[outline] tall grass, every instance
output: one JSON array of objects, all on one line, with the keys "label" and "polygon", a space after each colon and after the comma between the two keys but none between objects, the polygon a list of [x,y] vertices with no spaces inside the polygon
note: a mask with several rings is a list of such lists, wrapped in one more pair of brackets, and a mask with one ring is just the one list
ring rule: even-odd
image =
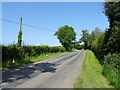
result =
[{"label": "tall grass", "polygon": [[79,75],[74,84],[74,88],[111,88],[113,87],[109,85],[109,83],[106,78],[102,75],[102,71],[103,69],[99,62],[96,58],[94,54],[92,54],[94,53],[90,51],[86,51],[86,56],[83,62],[82,66],[82,70],[81,75]]}]

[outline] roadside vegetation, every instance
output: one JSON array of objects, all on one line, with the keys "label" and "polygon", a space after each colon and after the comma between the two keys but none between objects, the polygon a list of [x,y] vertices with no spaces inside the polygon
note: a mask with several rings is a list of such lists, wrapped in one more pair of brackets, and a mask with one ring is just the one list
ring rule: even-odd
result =
[{"label": "roadside vegetation", "polygon": [[53,35],[57,35],[57,36],[59,40],[62,45],[63,46],[56,46],[52,47],[48,46],[34,46],[26,45],[22,45],[22,18],[21,16],[20,23],[20,30],[18,34],[18,39],[17,43],[5,46],[6,45],[2,45],[2,68],[0,69],[4,70],[16,67],[16,66],[20,66],[26,64],[38,61],[50,58],[57,56],[62,55],[71,51],[74,49],[79,49],[77,48],[81,49],[82,47],[82,45],[79,45],[79,43],[75,41],[76,37],[76,33],[75,33],[73,28],[66,25],[58,29],[58,31]]},{"label": "roadside vegetation", "polygon": [[30,63],[38,61],[43,60],[57,56],[62,55],[68,53],[68,51],[67,53],[64,47],[55,46],[57,47],[42,46],[24,46],[18,47],[14,44],[12,45],[6,46],[2,46],[2,54],[3,52],[2,57],[2,69],[4,70],[9,69],[14,67],[19,66]]},{"label": "roadside vegetation", "polygon": [[93,52],[87,50],[86,53],[86,55],[82,65],[82,70],[81,74],[77,77],[75,82],[74,84],[74,88],[113,88],[113,86],[110,86],[108,81],[107,80],[102,74],[102,72],[103,68],[95,56]]},{"label": "roadside vegetation", "polygon": [[[3,67],[5,68],[9,68],[13,66],[17,66],[36,61],[46,59],[50,57],[57,56],[59,53],[62,54],[67,51],[71,51],[74,49],[83,49],[87,50],[88,49],[92,51],[92,52],[87,51],[87,54],[84,62],[83,63],[83,70],[81,76],[82,78],[79,77],[77,83],[78,84],[75,84],[76,89],[78,87],[92,87],[96,88],[100,87],[104,88],[105,87],[112,87],[107,84],[113,85],[116,88],[120,88],[120,62],[120,1],[115,1],[117,2],[105,2],[103,3],[104,7],[104,13],[107,17],[109,22],[109,27],[104,30],[102,30],[98,27],[90,33],[89,30],[82,30],[81,39],[80,37],[79,41],[76,41],[76,34],[74,30],[75,29],[70,26],[66,25],[62,27],[61,27],[53,34],[58,37],[60,44],[61,42],[62,47],[58,46],[54,47],[44,46],[30,46],[22,45],[22,19],[21,17],[20,26],[20,30],[18,34],[18,42],[15,44],[10,45],[6,46],[3,45],[2,48],[2,57]],[[107,80],[103,77],[104,75],[107,79]],[[47,54],[48,56],[48,57],[46,56]],[[95,53],[95,57],[94,55]]]},{"label": "roadside vegetation", "polygon": [[44,60],[58,56],[63,55],[71,52],[59,52],[57,53],[52,53],[42,54],[39,56],[32,57],[28,57],[22,60],[16,60],[15,59],[14,64],[12,60],[7,60],[9,61],[2,62],[2,68],[0,68],[0,69],[5,70],[12,69],[13,68],[27,64],[39,61]]},{"label": "roadside vegetation", "polygon": [[[87,49],[92,50],[102,66],[103,66],[103,70],[102,72],[103,76],[105,76],[109,82],[111,86],[112,85],[116,88],[120,88],[120,71],[119,73],[120,69],[120,18],[119,20],[120,16],[120,1],[116,2],[105,2],[104,5],[104,12],[105,14],[108,18],[108,20],[110,24],[108,29],[105,29],[103,32],[101,29],[97,28],[93,31],[90,33],[89,34],[88,30],[82,30],[82,38],[81,36],[80,41],[84,43],[84,49]],[[89,57],[90,58],[93,56]],[[87,61],[89,62],[88,59]],[[95,64],[94,61],[93,63]],[[87,85],[86,86],[87,88]]]},{"label": "roadside vegetation", "polygon": [[114,54],[116,53],[112,54],[109,54],[106,56],[105,57],[103,68],[103,75],[107,78],[111,85],[113,85],[117,88],[120,88],[120,54]]}]

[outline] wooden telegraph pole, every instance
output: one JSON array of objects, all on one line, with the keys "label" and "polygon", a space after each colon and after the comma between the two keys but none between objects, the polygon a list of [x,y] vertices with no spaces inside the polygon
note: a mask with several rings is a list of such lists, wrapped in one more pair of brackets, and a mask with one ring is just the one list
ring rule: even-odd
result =
[{"label": "wooden telegraph pole", "polygon": [[18,40],[17,45],[19,48],[22,44],[22,16],[20,19],[20,30],[18,34]]}]

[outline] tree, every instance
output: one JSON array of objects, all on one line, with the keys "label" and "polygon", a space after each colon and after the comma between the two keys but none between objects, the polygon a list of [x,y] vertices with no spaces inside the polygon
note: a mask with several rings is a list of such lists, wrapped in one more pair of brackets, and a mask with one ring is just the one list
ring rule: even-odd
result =
[{"label": "tree", "polygon": [[102,29],[96,28],[95,29],[95,30],[90,33],[89,34],[88,30],[82,30],[82,35],[81,33],[82,37],[80,39],[81,42],[84,42],[84,48],[87,49],[91,49],[92,42],[95,40],[97,40],[95,39],[103,33],[101,30]]},{"label": "tree", "polygon": [[17,46],[20,47],[22,43],[22,18],[21,16],[20,23],[20,30],[18,34],[18,39]]},{"label": "tree", "polygon": [[100,29],[98,28],[99,27],[95,28],[95,30],[91,32],[92,40],[94,40],[104,32],[100,31],[102,30]]},{"label": "tree", "polygon": [[73,47],[75,49],[79,50],[83,48],[83,45],[80,45],[81,42],[79,41],[75,41]]},{"label": "tree", "polygon": [[105,13],[106,17],[107,16],[110,23],[109,28],[105,33],[105,38],[106,52],[109,53],[109,52],[114,53],[120,53],[120,1],[118,2],[106,2],[104,3]]},{"label": "tree", "polygon": [[63,47],[66,47],[64,48],[68,51],[72,51],[71,50],[73,47],[74,42],[76,39],[76,33],[75,33],[73,28],[68,26],[69,25],[66,25],[58,29],[58,31],[56,31],[54,35],[56,35]]},{"label": "tree", "polygon": [[108,29],[104,31],[106,32],[102,35],[99,35],[101,36],[96,39],[98,40],[95,40],[92,44],[92,51],[93,49],[98,58],[102,60],[104,57],[105,56],[109,53],[120,53],[120,1],[118,2],[105,2],[104,5],[105,12],[104,12],[105,14],[108,18],[108,20],[110,24]]},{"label": "tree", "polygon": [[95,54],[99,60],[103,60],[105,53],[105,46],[104,41],[105,33],[100,34],[97,38],[96,36],[95,40],[92,42],[91,48],[93,52],[94,51]]},{"label": "tree", "polygon": [[80,38],[80,42],[84,42],[84,49],[88,49],[89,45],[90,36],[88,30],[82,30],[82,35],[81,33],[82,37]]}]

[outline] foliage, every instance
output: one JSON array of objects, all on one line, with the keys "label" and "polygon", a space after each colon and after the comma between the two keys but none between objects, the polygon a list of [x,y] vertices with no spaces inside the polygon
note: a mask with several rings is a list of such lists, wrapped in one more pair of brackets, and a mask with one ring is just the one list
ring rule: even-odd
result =
[{"label": "foliage", "polygon": [[18,34],[18,39],[17,46],[20,47],[22,43],[22,18],[21,16],[20,23],[20,30]]},{"label": "foliage", "polygon": [[80,40],[82,42],[84,42],[84,48],[87,49],[89,45],[89,41],[90,37],[88,30],[82,30],[82,35],[81,33],[82,36]]},{"label": "foliage", "polygon": [[108,18],[108,19],[110,23],[109,29],[106,31],[105,36],[106,51],[107,53],[111,52],[109,53],[120,53],[120,46],[119,48],[120,44],[120,1],[118,2],[108,2],[104,3],[105,13]]},{"label": "foliage", "polygon": [[[104,5],[105,10],[105,14],[106,14],[109,20],[110,24],[109,29],[105,31],[103,38],[102,36],[98,37],[98,40],[97,38],[94,42],[93,40],[92,46],[92,49],[95,53],[99,59],[103,59],[105,55],[107,55],[109,53],[120,53],[120,46],[119,48],[120,44],[120,12],[119,14],[120,10],[120,2],[105,2]],[[100,39],[101,37],[101,41]]]},{"label": "foliage", "polygon": [[100,36],[100,35],[104,33],[105,32],[100,31],[102,30],[100,29],[97,27],[98,28],[94,28],[96,29],[92,31],[90,35],[91,35],[91,40],[90,38],[91,41],[91,45],[93,41],[97,39],[96,38]]},{"label": "foliage", "polygon": [[12,59],[11,60],[18,58],[21,58],[21,55],[19,55],[19,51],[16,46],[15,44],[11,45],[10,45],[6,47],[7,46],[2,46],[2,60],[4,61],[8,59],[8,60]]},{"label": "foliage", "polygon": [[110,53],[106,56],[105,57],[103,70],[103,74],[106,78],[107,76],[108,81],[109,79],[110,84],[114,85],[116,88],[120,88],[120,84],[119,86],[120,82],[120,77],[119,79],[120,75],[120,71],[119,73],[120,67],[120,53],[118,54],[110,54]]},{"label": "foliage", "polygon": [[78,41],[76,41],[73,46],[75,50],[76,49],[79,50],[84,48],[84,45],[80,45],[80,42]]},{"label": "foliage", "polygon": [[84,42],[84,49],[91,49],[92,43],[92,42],[96,40],[96,38],[100,36],[103,32],[102,33],[101,29],[97,28],[95,28],[95,30],[90,33],[89,34],[88,30],[82,30],[82,35],[81,33],[82,37],[80,39],[81,42]]},{"label": "foliage", "polygon": [[57,30],[59,31],[55,32],[54,36],[55,34],[64,48],[65,46],[65,49],[68,51],[72,51],[70,50],[74,47],[72,47],[76,38],[76,33],[75,33],[73,28],[66,25],[62,27]]},{"label": "foliage", "polygon": [[50,52],[54,52],[52,53],[57,52],[64,52],[66,50],[64,49],[66,48],[62,47],[54,46],[56,47],[51,47],[51,48]]},{"label": "foliage", "polygon": [[22,30],[20,30],[18,36],[18,44],[17,42],[18,47],[20,47],[22,43]]},{"label": "foliage", "polygon": [[110,23],[110,27],[114,26],[114,23],[112,22],[116,21],[120,21],[120,17],[119,19],[120,15],[120,1],[116,2],[105,2],[104,4],[105,14],[108,18]]},{"label": "foliage", "polygon": [[[105,36],[106,40],[106,47],[107,51],[105,52],[110,53],[108,52],[115,53],[120,53],[120,27],[114,26],[115,27],[113,27],[106,32],[106,38]],[[120,24],[118,25],[120,26]],[[107,38],[107,36],[108,36],[108,37]]]},{"label": "foliage", "polygon": [[[104,5],[105,10],[105,14],[108,18],[110,24],[108,30],[106,30],[104,34],[100,35],[95,41],[93,41],[92,45],[92,49],[95,53],[98,58],[103,65],[104,66],[103,71],[103,75],[107,77],[107,78],[110,82],[110,83],[116,87],[119,87],[118,83],[120,83],[120,80],[118,80],[120,75],[119,71],[120,67],[119,69],[120,63],[120,53],[119,55],[120,51],[120,1],[118,2],[105,2]],[[109,54],[110,53],[112,54]]]},{"label": "foliage", "polygon": [[[91,47],[92,50],[100,61],[101,60],[103,60],[104,56],[106,53],[105,54],[105,50],[104,46],[105,48],[104,40],[105,34],[103,33],[97,37],[96,40],[93,41]],[[103,63],[102,61],[100,62]]]},{"label": "foliage", "polygon": [[65,50],[65,48],[63,47],[57,46],[53,47],[45,46],[24,46],[18,47],[14,44],[12,45],[6,46],[2,46],[2,57],[3,63],[5,61],[12,60],[10,61],[15,60],[25,59],[27,57],[37,56],[42,54],[49,53],[64,52]]}]

